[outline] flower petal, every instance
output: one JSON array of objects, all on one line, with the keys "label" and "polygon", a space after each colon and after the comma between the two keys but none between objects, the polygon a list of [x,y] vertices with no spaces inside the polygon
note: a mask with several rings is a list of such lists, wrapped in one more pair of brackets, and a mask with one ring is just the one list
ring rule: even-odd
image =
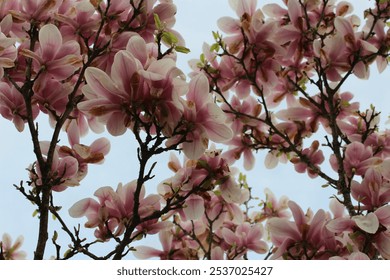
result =
[{"label": "flower petal", "polygon": [[370,213],[365,216],[359,215],[361,216],[356,216],[352,217],[352,220],[355,221],[357,226],[361,229],[367,232],[372,234],[376,233],[379,227],[379,221],[377,217],[374,213]]}]

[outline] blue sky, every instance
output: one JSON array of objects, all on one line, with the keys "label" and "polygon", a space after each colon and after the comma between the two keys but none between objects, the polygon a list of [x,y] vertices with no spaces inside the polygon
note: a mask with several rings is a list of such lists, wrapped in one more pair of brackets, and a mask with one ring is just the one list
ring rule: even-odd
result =
[{"label": "blue sky", "polygon": [[[18,133],[11,122],[0,119],[0,181],[0,196],[2,200],[0,207],[0,236],[5,232],[9,233],[15,238],[20,235],[24,235],[25,241],[23,248],[28,254],[28,258],[33,258],[38,223],[37,218],[32,218],[32,212],[36,209],[11,186],[27,179],[26,168],[34,161],[31,142],[27,129],[22,133]],[[138,163],[136,157],[136,148],[132,134],[128,132],[124,136],[117,138],[107,135],[103,135],[110,139],[112,146],[111,152],[107,157],[104,165],[90,166],[90,172],[79,188],[71,188],[64,192],[56,194],[56,201],[64,206],[63,213],[65,216],[68,208],[79,199],[92,196],[94,191],[99,187],[109,185],[115,188],[119,182],[126,183],[136,178],[138,170]],[[323,181],[310,179],[304,174],[297,174],[294,170],[292,164],[280,165],[274,170],[265,169],[263,163],[265,153],[258,153],[256,167],[247,173],[249,182],[254,189],[257,196],[261,196],[264,188],[269,187],[279,196],[284,194],[301,205],[305,209],[310,206],[313,210],[328,207],[328,197],[332,194],[331,190],[321,188]],[[178,7],[176,29],[182,34],[191,50],[190,54],[178,56],[178,66],[187,74],[190,70],[187,65],[187,60],[199,57],[203,42],[213,42],[211,31],[217,30],[216,22],[219,17],[227,15],[234,16],[234,12],[230,8],[227,0],[178,0],[174,1]],[[355,94],[356,100],[360,101],[363,109],[373,104],[382,112],[382,124],[390,113],[390,90],[388,86],[389,70],[378,76],[374,65],[370,80],[366,81],[351,79],[344,88]],[[164,179],[173,175],[166,167],[167,156],[157,158],[156,178],[147,185],[147,189],[152,192],[157,184]],[[46,116],[42,114],[39,119],[41,128],[40,135],[42,140],[48,140],[50,133],[48,129]],[[360,17],[362,9],[361,3],[372,4],[372,1],[350,1],[355,5],[355,9]],[[81,141],[88,145],[100,135],[96,136],[91,133]],[[84,224],[84,219],[69,219],[70,225]],[[281,1],[259,1],[259,6],[268,3],[280,3]],[[83,230],[85,236],[94,230]],[[44,257],[49,258],[55,251],[51,251]],[[66,144],[66,137],[62,137],[62,144]],[[61,244],[68,244],[66,237]],[[59,231],[61,239],[64,234]],[[238,167],[242,168],[239,162]]]}]

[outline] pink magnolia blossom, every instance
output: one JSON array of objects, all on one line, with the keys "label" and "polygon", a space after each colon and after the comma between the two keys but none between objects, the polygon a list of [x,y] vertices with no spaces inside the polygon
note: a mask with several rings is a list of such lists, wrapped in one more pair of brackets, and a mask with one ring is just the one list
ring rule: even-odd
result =
[{"label": "pink magnolia blossom", "polygon": [[145,111],[144,121],[148,122],[155,119],[168,135],[170,134],[181,118],[182,104],[179,100],[179,95],[176,86],[181,88],[182,73],[175,66],[175,62],[169,58],[165,58],[158,60],[149,57],[148,47],[144,40],[138,36],[133,36],[128,42],[126,51],[122,50],[115,55],[114,62],[111,67],[110,76],[100,69],[93,67],[87,68],[85,76],[87,81],[87,85],[83,87],[83,92],[87,98],[77,106],[81,111],[88,115],[98,117],[101,122],[105,123],[109,133],[115,136],[125,133],[126,129],[134,125],[133,119]]},{"label": "pink magnolia blossom", "polygon": [[[27,111],[24,99],[22,93],[19,92],[16,87],[12,86],[8,83],[4,82],[0,82],[0,113],[4,118],[9,120],[13,122],[17,130],[21,133],[24,129],[24,126],[27,121]],[[39,112],[37,105],[33,103],[32,106],[32,118],[34,119],[38,116]]]},{"label": "pink magnolia blossom", "polygon": [[56,0],[37,0],[33,1],[20,1],[20,10],[15,11],[12,15],[22,21],[30,22],[33,21],[40,21],[44,22],[52,17],[60,5],[62,1]]},{"label": "pink magnolia blossom", "polygon": [[290,221],[286,218],[274,217],[268,220],[267,227],[270,233],[272,243],[276,246],[272,259],[286,258],[287,259],[296,259],[315,258],[320,251],[324,249],[325,243],[324,228],[326,221],[326,216],[325,211],[320,210],[313,216],[305,214],[299,206],[294,201],[289,201],[288,204],[294,218],[294,221]]},{"label": "pink magnolia blossom", "polygon": [[4,68],[10,68],[14,67],[14,63],[17,57],[17,53],[15,45],[15,39],[11,38],[7,38],[1,31],[1,25],[0,27],[0,77],[1,79],[4,75]]},{"label": "pink magnolia blossom", "polygon": [[189,86],[189,90],[186,96],[187,99],[183,117],[188,124],[190,130],[186,138],[186,142],[182,144],[183,150],[187,157],[191,159],[198,159],[207,148],[209,139],[216,142],[224,142],[228,140],[232,137],[232,132],[230,128],[226,123],[222,110],[213,102],[212,97],[209,93],[209,83],[206,77],[202,74],[199,74],[191,80]]},{"label": "pink magnolia blossom", "polygon": [[[50,179],[50,183],[53,190],[58,191],[62,191],[71,186],[78,186],[81,179],[78,177],[79,171],[79,164],[77,159],[72,156],[67,155],[63,157],[59,155],[58,145],[54,152],[52,162],[51,169],[46,176]],[[34,183],[35,187],[39,187],[43,184],[42,177],[42,167],[37,163],[35,168],[30,171],[30,180]],[[43,141],[40,143],[42,154],[46,157],[48,153],[50,145],[49,141]]]},{"label": "pink magnolia blossom", "polygon": [[18,250],[21,248],[23,241],[24,238],[22,236],[18,237],[14,244],[12,244],[12,239],[10,235],[6,233],[4,233],[0,242],[0,246],[2,250],[1,250],[3,254],[0,258],[0,259],[11,260],[21,260],[26,258],[26,253],[23,251]]},{"label": "pink magnolia blossom", "polygon": [[319,165],[325,160],[322,150],[319,150],[319,143],[318,141],[314,141],[310,147],[311,148],[307,148],[302,151],[302,156],[307,157],[306,159],[302,159],[294,158],[291,160],[294,164],[295,170],[300,173],[304,173],[306,170],[308,173],[309,177],[314,178],[318,176],[318,171],[308,166],[307,162],[304,161],[308,161],[317,168],[319,168]]},{"label": "pink magnolia blossom", "polygon": [[54,15],[55,19],[64,24],[60,26],[61,35],[65,38],[73,39],[76,33],[84,38],[94,38],[93,33],[97,31],[99,26],[99,22],[98,15],[95,8],[90,1],[69,1],[68,6],[69,7],[65,7],[63,0],[63,5],[59,7],[59,12]]},{"label": "pink magnolia blossom", "polygon": [[59,80],[63,80],[68,78],[83,64],[80,55],[80,45],[74,40],[64,42],[62,35],[57,27],[52,24],[47,24],[42,27],[39,32],[39,49],[35,52],[28,49],[22,49],[21,53],[27,57],[32,58],[35,62],[34,66],[36,74],[39,75],[39,79],[38,83],[45,83],[46,79],[52,77]]},{"label": "pink magnolia blossom", "polygon": [[[375,247],[380,253],[383,258],[388,259],[390,258],[390,240],[389,236],[390,218],[390,205],[385,205],[372,212],[371,212],[366,215],[360,215],[351,217],[340,217],[330,221],[326,226],[328,230],[337,234],[341,234],[345,231],[352,238],[351,242],[355,251],[360,250],[364,248],[369,252],[374,252],[371,247]],[[367,246],[367,236],[357,233],[363,231],[371,237],[372,242],[369,243],[370,248],[365,248]],[[356,234],[349,234],[354,233]]]},{"label": "pink magnolia blossom", "polygon": [[374,209],[383,205],[390,201],[390,183],[389,179],[383,178],[379,168],[374,167],[367,170],[364,175],[362,182],[352,181],[351,188],[351,193],[354,199],[363,204],[369,210]]},{"label": "pink magnolia blossom", "polygon": [[173,235],[170,230],[164,230],[159,232],[159,239],[162,245],[162,250],[159,250],[149,246],[138,246],[136,247],[134,252],[133,253],[136,258],[141,259],[146,259],[156,257],[160,258],[161,260],[165,260],[172,259],[173,254],[174,256],[175,251],[172,245],[173,241]]},{"label": "pink magnolia blossom", "polygon": [[261,202],[262,203],[258,206],[262,206],[262,210],[259,212],[255,212],[252,214],[253,218],[256,222],[261,222],[267,219],[269,219],[273,217],[285,218],[289,218],[291,215],[289,211],[288,210],[288,203],[289,199],[285,196],[281,196],[278,201],[274,194],[269,188],[265,188],[264,192],[266,197],[265,196],[265,200]]},{"label": "pink magnolia blossom", "polygon": [[261,225],[252,226],[248,223],[244,223],[237,226],[237,228],[233,231],[227,228],[222,228],[222,236],[224,240],[227,244],[231,246],[230,253],[236,258],[246,253],[250,250],[260,254],[264,254],[268,251],[268,247],[267,243],[261,240],[263,233],[263,229]]},{"label": "pink magnolia blossom", "polygon": [[371,147],[367,147],[363,144],[359,142],[353,142],[347,146],[344,155],[345,160],[344,161],[344,168],[348,176],[351,176],[351,174],[362,175],[365,173],[372,163],[373,153]]},{"label": "pink magnolia blossom", "polygon": [[[75,203],[69,210],[69,214],[75,218],[86,216],[87,220],[85,227],[92,228],[98,227],[95,231],[95,236],[100,239],[105,240],[109,239],[111,235],[118,236],[124,233],[125,230],[133,218],[134,202],[134,196],[137,186],[137,181],[133,181],[124,185],[119,184],[115,192],[111,187],[101,187],[93,194],[98,198],[98,202],[91,198],[86,198]],[[160,209],[159,195],[149,195],[145,198],[145,189],[142,187],[139,198],[140,205],[138,211],[141,219],[150,215],[155,211]]]}]

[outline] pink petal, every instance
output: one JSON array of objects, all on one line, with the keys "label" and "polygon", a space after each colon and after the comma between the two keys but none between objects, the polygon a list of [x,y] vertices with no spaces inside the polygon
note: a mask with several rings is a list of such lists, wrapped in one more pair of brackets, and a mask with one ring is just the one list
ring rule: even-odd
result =
[{"label": "pink petal", "polygon": [[301,240],[301,235],[298,230],[295,223],[289,221],[288,219],[284,218],[278,218],[274,217],[274,218],[269,219],[267,223],[267,227],[271,235],[271,238],[276,238],[278,241],[290,239],[295,240]]},{"label": "pink petal", "polygon": [[353,69],[355,76],[356,76],[361,79],[367,80],[369,77],[370,72],[369,69],[368,65],[366,65],[363,61],[359,61],[355,66]]},{"label": "pink petal", "polygon": [[370,260],[370,258],[365,254],[361,252],[353,252],[348,258],[348,260]]},{"label": "pink petal", "polygon": [[332,198],[330,202],[330,209],[333,214],[334,218],[338,218],[343,216],[345,212],[345,206],[338,201],[337,199],[333,198]]},{"label": "pink petal", "polygon": [[165,252],[169,252],[171,250],[172,246],[172,242],[173,236],[170,230],[164,230],[159,233],[159,238]]},{"label": "pink petal", "polygon": [[205,209],[204,206],[204,202],[203,198],[197,195],[191,195],[186,201],[183,210],[188,220],[196,220],[201,218],[204,213]]},{"label": "pink petal", "polygon": [[53,60],[55,56],[60,48],[62,44],[62,36],[60,32],[56,26],[52,24],[47,24],[42,27],[39,32],[39,40],[42,51],[43,60],[46,62]]},{"label": "pink petal", "polygon": [[222,31],[228,34],[232,33],[236,33],[240,31],[240,25],[238,20],[231,17],[223,17],[219,19],[217,23],[218,26],[221,30]]},{"label": "pink petal", "polygon": [[385,160],[380,164],[379,169],[381,173],[382,176],[387,179],[390,180],[390,159],[387,159]]},{"label": "pink petal", "polygon": [[390,232],[388,231],[384,232],[381,232],[378,236],[376,240],[375,245],[379,251],[381,256],[385,259],[389,260],[390,258]]},{"label": "pink petal", "polygon": [[118,136],[122,135],[126,132],[127,128],[125,124],[123,112],[115,112],[113,113],[112,113],[107,122],[106,126],[109,133],[114,136]]},{"label": "pink petal", "polygon": [[196,132],[192,132],[192,136],[189,140],[192,142],[186,142],[182,144],[182,148],[185,155],[190,159],[199,159],[200,157],[204,152],[208,145],[208,139],[204,137],[197,132],[195,131]]},{"label": "pink petal", "polygon": [[292,107],[292,108],[281,110],[277,113],[276,114],[277,117],[282,120],[303,121],[307,119],[308,118],[313,116],[313,111],[309,109],[305,109],[301,107]]},{"label": "pink petal", "polygon": [[220,142],[225,142],[229,140],[233,137],[233,133],[231,129],[225,124],[221,123],[218,123],[214,121],[207,121],[203,123],[203,124],[206,129],[209,139],[215,142],[222,143]]},{"label": "pink petal", "polygon": [[144,66],[147,62],[148,56],[146,49],[146,43],[144,39],[142,37],[138,36],[134,36],[130,38],[126,47],[126,50],[139,60]]},{"label": "pink petal", "polygon": [[308,239],[313,241],[312,242],[315,244],[319,244],[323,239],[322,233],[324,224],[326,219],[326,215],[324,210],[320,209],[315,215],[312,220],[310,224],[310,228],[308,234]]},{"label": "pink petal", "polygon": [[386,58],[386,57],[381,56],[377,56],[376,61],[378,72],[381,73],[387,68],[388,62]]},{"label": "pink petal", "polygon": [[245,149],[244,154],[244,166],[245,170],[250,170],[254,167],[255,163],[255,158],[251,149]]},{"label": "pink petal", "polygon": [[229,3],[231,7],[235,10],[238,16],[240,17],[245,13],[246,13],[251,16],[252,16],[254,12],[256,9],[257,4],[257,0],[244,0],[246,1],[238,0],[229,0]]},{"label": "pink petal", "polygon": [[210,89],[208,80],[204,74],[199,74],[192,78],[189,85],[189,92],[187,95],[188,100],[189,100],[193,101],[196,105],[197,110],[201,109],[208,99],[207,97]]},{"label": "pink petal", "polygon": [[300,206],[296,203],[295,202],[290,200],[288,203],[288,206],[290,209],[294,218],[295,222],[296,223],[298,227],[306,223],[306,218],[304,213]]},{"label": "pink petal", "polygon": [[357,226],[361,229],[367,232],[372,234],[376,233],[379,227],[379,221],[377,217],[374,213],[370,213],[366,215],[368,216],[356,216],[352,217],[352,220],[355,221]]},{"label": "pink petal", "polygon": [[353,226],[355,226],[355,222],[353,221],[349,218],[340,217],[330,221],[326,224],[326,228],[330,231],[334,233],[341,233],[345,231],[351,231]]},{"label": "pink petal", "polygon": [[75,176],[78,170],[79,166],[77,159],[73,158],[75,157],[67,156],[60,160],[60,161],[57,172],[58,171],[59,172],[58,176],[65,178],[71,178]]},{"label": "pink petal", "polygon": [[69,143],[71,147],[76,144],[80,143],[80,135],[76,120],[72,120],[68,126],[67,126],[66,130],[68,137]]},{"label": "pink petal", "polygon": [[92,211],[96,211],[99,209],[100,205],[94,199],[90,198],[85,198],[75,203],[69,210],[69,215],[74,218],[78,218],[83,216]]},{"label": "pink petal", "polygon": [[354,37],[354,32],[351,24],[346,18],[338,16],[338,17],[335,18],[334,23],[336,30],[342,34],[343,36],[343,37],[347,35],[352,35],[352,33]]},{"label": "pink petal", "polygon": [[103,71],[97,68],[93,67],[90,67],[86,69],[85,73],[85,77],[88,85],[91,91],[95,94],[99,96],[105,97],[109,99],[113,93],[117,93],[118,91],[110,77]]},{"label": "pink petal", "polygon": [[162,252],[159,250],[146,246],[137,246],[136,248],[135,246],[135,251],[133,251],[134,256],[139,259],[146,259],[154,257],[158,257],[160,256]]},{"label": "pink petal", "polygon": [[107,138],[103,137],[94,141],[90,146],[91,152],[96,153],[103,153],[101,154],[106,155],[109,153],[110,149],[110,142]]},{"label": "pink petal", "polygon": [[385,225],[383,226],[389,227],[390,225],[390,205],[386,205],[379,208],[374,212],[378,219],[380,224]]},{"label": "pink petal", "polygon": [[288,1],[288,14],[291,21],[296,27],[298,24],[299,19],[302,17],[302,12],[300,3],[297,1]]},{"label": "pink petal", "polygon": [[131,80],[137,69],[136,63],[133,57],[126,51],[120,51],[115,55],[113,64],[111,70],[111,75],[112,79],[116,85],[120,85],[123,90],[127,93],[132,93],[132,82]]},{"label": "pink petal", "polygon": [[267,169],[271,169],[275,168],[278,164],[279,160],[278,159],[273,153],[269,152],[268,152],[265,159],[265,162],[264,162]]},{"label": "pink petal", "polygon": [[220,247],[216,247],[212,249],[211,254],[211,259],[214,260],[223,260],[224,258],[224,252]]},{"label": "pink petal", "polygon": [[222,231],[222,236],[224,240],[225,241],[230,245],[234,245],[238,243],[238,238],[235,234],[235,233],[231,231],[231,230],[227,228],[223,228]]},{"label": "pink petal", "polygon": [[265,4],[262,9],[265,14],[271,17],[280,18],[286,15],[287,12],[286,9],[283,8],[277,4]]}]

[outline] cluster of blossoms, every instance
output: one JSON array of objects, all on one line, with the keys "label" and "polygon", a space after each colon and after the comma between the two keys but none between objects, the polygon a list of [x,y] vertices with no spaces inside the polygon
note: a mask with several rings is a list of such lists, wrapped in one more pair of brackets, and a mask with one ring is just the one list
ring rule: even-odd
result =
[{"label": "cluster of blossoms", "polygon": [[[29,192],[21,184],[18,190],[39,209],[40,225],[35,259],[43,258],[48,234],[48,213],[53,213],[72,242],[64,259],[82,253],[94,258],[123,258],[132,250],[138,258],[185,259],[246,259],[253,252],[275,259],[390,259],[390,133],[378,130],[379,114],[374,108],[362,112],[352,93],[340,90],[351,75],[368,80],[370,65],[375,62],[380,73],[387,68],[390,45],[390,2],[375,0],[375,7],[366,11],[364,25],[352,12],[352,5],[334,0],[283,1],[285,5],[270,4],[258,9],[256,0],[228,0],[239,18],[223,17],[217,22],[224,35],[214,32],[215,44],[204,44],[201,60],[192,61],[193,72],[188,83],[184,74],[176,65],[177,52],[188,52],[183,39],[174,29],[176,7],[171,0],[47,0],[21,1],[0,1],[0,114],[22,132],[26,125],[31,135],[36,160],[29,168]],[[89,164],[102,163],[111,148],[107,138],[99,138],[90,145],[81,144],[81,138],[90,130],[98,134],[106,129],[112,137],[131,132],[139,146],[135,157],[139,163],[139,177],[115,189],[107,186],[95,190],[96,199],[86,198],[75,203],[68,212],[74,218],[87,217],[85,227],[95,229],[96,240],[117,242],[115,248],[104,257],[95,256],[90,249],[93,244],[80,237],[80,230],[70,231],[54,202],[55,193],[79,184],[87,174]],[[298,204],[282,196],[278,201],[269,189],[265,189],[265,198],[260,204],[261,209],[252,209],[253,197],[243,175],[238,176],[233,165],[240,157],[244,157],[244,168],[251,171],[255,162],[254,151],[267,150],[266,167],[273,168],[280,162],[290,162],[298,173],[307,173],[310,178],[322,178],[336,193],[328,212],[321,209],[314,214],[310,209],[305,213]],[[182,150],[185,157],[183,165],[174,154],[167,165],[176,174],[157,185],[158,194],[145,194],[156,163],[149,165],[153,156],[176,150]],[[10,259],[23,257],[23,253],[17,253],[21,240],[12,245],[9,235],[3,235],[0,257]],[[50,141],[41,141],[36,118],[40,113],[47,114],[53,133]],[[147,235],[159,233],[162,249],[131,245]],[[61,132],[67,135],[69,145],[59,145]],[[327,161],[335,173],[326,173],[322,167]],[[227,150],[216,149],[210,142],[224,144]],[[325,131],[324,140],[312,137],[320,131]],[[61,247],[53,237],[59,259]]]}]

